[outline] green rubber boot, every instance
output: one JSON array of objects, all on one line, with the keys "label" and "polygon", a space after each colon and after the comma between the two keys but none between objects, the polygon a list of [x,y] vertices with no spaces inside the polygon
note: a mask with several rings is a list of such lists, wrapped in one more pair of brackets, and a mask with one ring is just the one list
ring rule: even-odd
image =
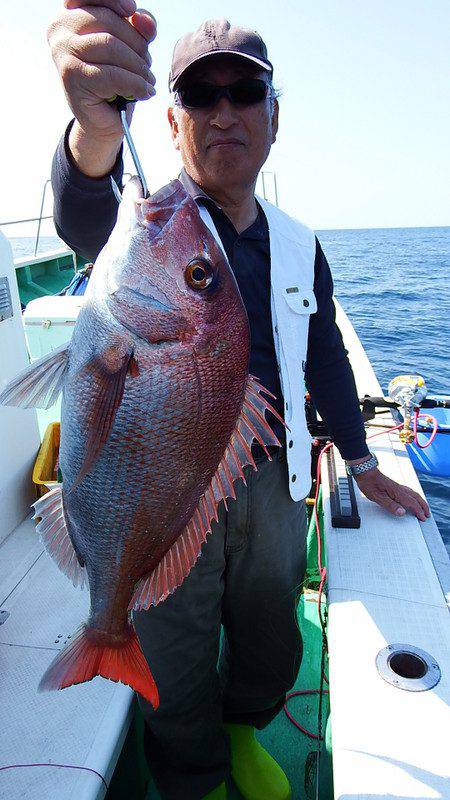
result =
[{"label": "green rubber boot", "polygon": [[232,777],[241,794],[245,800],[291,800],[291,789],[285,773],[269,753],[260,745],[255,736],[254,728],[246,725],[227,724],[223,726],[230,737],[232,764]]},{"label": "green rubber boot", "polygon": [[226,785],[224,781],[217,787],[205,796],[204,796],[203,800],[226,800],[227,796]]}]

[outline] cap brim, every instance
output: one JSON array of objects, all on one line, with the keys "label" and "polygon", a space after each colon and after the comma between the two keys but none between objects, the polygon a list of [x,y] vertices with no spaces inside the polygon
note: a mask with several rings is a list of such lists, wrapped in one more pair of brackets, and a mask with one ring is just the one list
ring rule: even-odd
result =
[{"label": "cap brim", "polygon": [[214,50],[216,51],[209,52],[196,57],[187,65],[179,75],[169,82],[169,88],[171,92],[175,89],[176,85],[187,70],[196,63],[202,60],[219,55],[232,55],[237,56],[242,59],[256,64],[272,74],[273,69],[271,65],[259,58],[238,51],[228,50]]}]

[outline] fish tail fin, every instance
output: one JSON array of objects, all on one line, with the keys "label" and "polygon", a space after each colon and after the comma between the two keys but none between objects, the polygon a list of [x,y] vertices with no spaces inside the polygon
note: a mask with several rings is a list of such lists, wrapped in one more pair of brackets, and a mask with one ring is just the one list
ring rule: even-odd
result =
[{"label": "fish tail fin", "polygon": [[96,643],[88,634],[87,626],[82,626],[69,644],[58,654],[44,674],[38,687],[41,691],[62,689],[69,686],[89,681],[98,675],[110,680],[127,684],[152,704],[155,710],[159,704],[158,691],[149,667],[140,646],[138,639],[133,629],[127,640],[118,644]]}]

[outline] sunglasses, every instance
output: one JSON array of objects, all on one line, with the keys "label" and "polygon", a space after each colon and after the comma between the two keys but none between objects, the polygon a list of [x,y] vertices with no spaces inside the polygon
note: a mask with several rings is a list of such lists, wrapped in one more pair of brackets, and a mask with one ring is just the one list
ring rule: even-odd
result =
[{"label": "sunglasses", "polygon": [[183,107],[192,109],[211,108],[215,106],[222,97],[226,97],[233,106],[249,106],[262,102],[267,96],[271,87],[264,80],[253,78],[242,78],[231,84],[224,86],[219,86],[211,83],[201,82],[188,83],[176,90],[176,97]]}]

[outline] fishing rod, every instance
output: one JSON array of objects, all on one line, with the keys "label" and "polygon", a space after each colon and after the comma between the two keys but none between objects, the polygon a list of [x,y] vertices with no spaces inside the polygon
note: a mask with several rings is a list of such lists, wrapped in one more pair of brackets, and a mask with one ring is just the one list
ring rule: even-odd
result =
[{"label": "fishing rod", "polygon": [[[389,382],[387,396],[379,396],[365,395],[359,398],[363,420],[367,428],[372,427],[386,430],[390,425],[383,420],[376,422],[378,416],[390,411],[399,428],[398,433],[399,440],[406,445],[414,467],[418,472],[439,477],[450,477],[450,395],[439,395],[429,394],[423,377],[419,375],[398,375]],[[330,438],[330,433],[325,421],[319,419],[311,395],[307,392],[305,398],[305,410],[309,433],[320,442]]]},{"label": "fishing rod", "polygon": [[[428,391],[423,377],[419,375],[399,375],[392,379],[388,386],[388,397],[374,397],[366,396],[360,400],[362,407],[362,413],[365,423],[372,419],[377,413],[376,409],[390,409],[394,417],[404,425],[398,433],[401,442],[408,445],[413,445],[420,450],[424,450],[432,445],[437,435],[450,433],[450,414],[444,414],[444,424],[440,424],[440,420],[429,414],[421,413],[423,409],[450,409],[450,396],[428,396]],[[418,440],[419,433],[430,434],[425,443]],[[443,450],[447,449],[445,444]]]},{"label": "fishing rod", "polygon": [[[384,413],[386,408],[396,412],[401,412],[405,419],[409,416],[411,419],[411,412],[415,410],[428,409],[450,409],[450,397],[446,396],[430,396],[426,397],[417,405],[410,401],[405,403],[400,400],[394,400],[390,397],[366,395],[358,400],[362,408],[362,415],[365,422],[372,420],[377,415]],[[440,425],[438,428],[439,433],[446,434],[450,433],[450,427]],[[425,426],[417,426],[417,432],[422,433],[430,433],[429,427]],[[432,419],[431,415],[421,415]]]}]

